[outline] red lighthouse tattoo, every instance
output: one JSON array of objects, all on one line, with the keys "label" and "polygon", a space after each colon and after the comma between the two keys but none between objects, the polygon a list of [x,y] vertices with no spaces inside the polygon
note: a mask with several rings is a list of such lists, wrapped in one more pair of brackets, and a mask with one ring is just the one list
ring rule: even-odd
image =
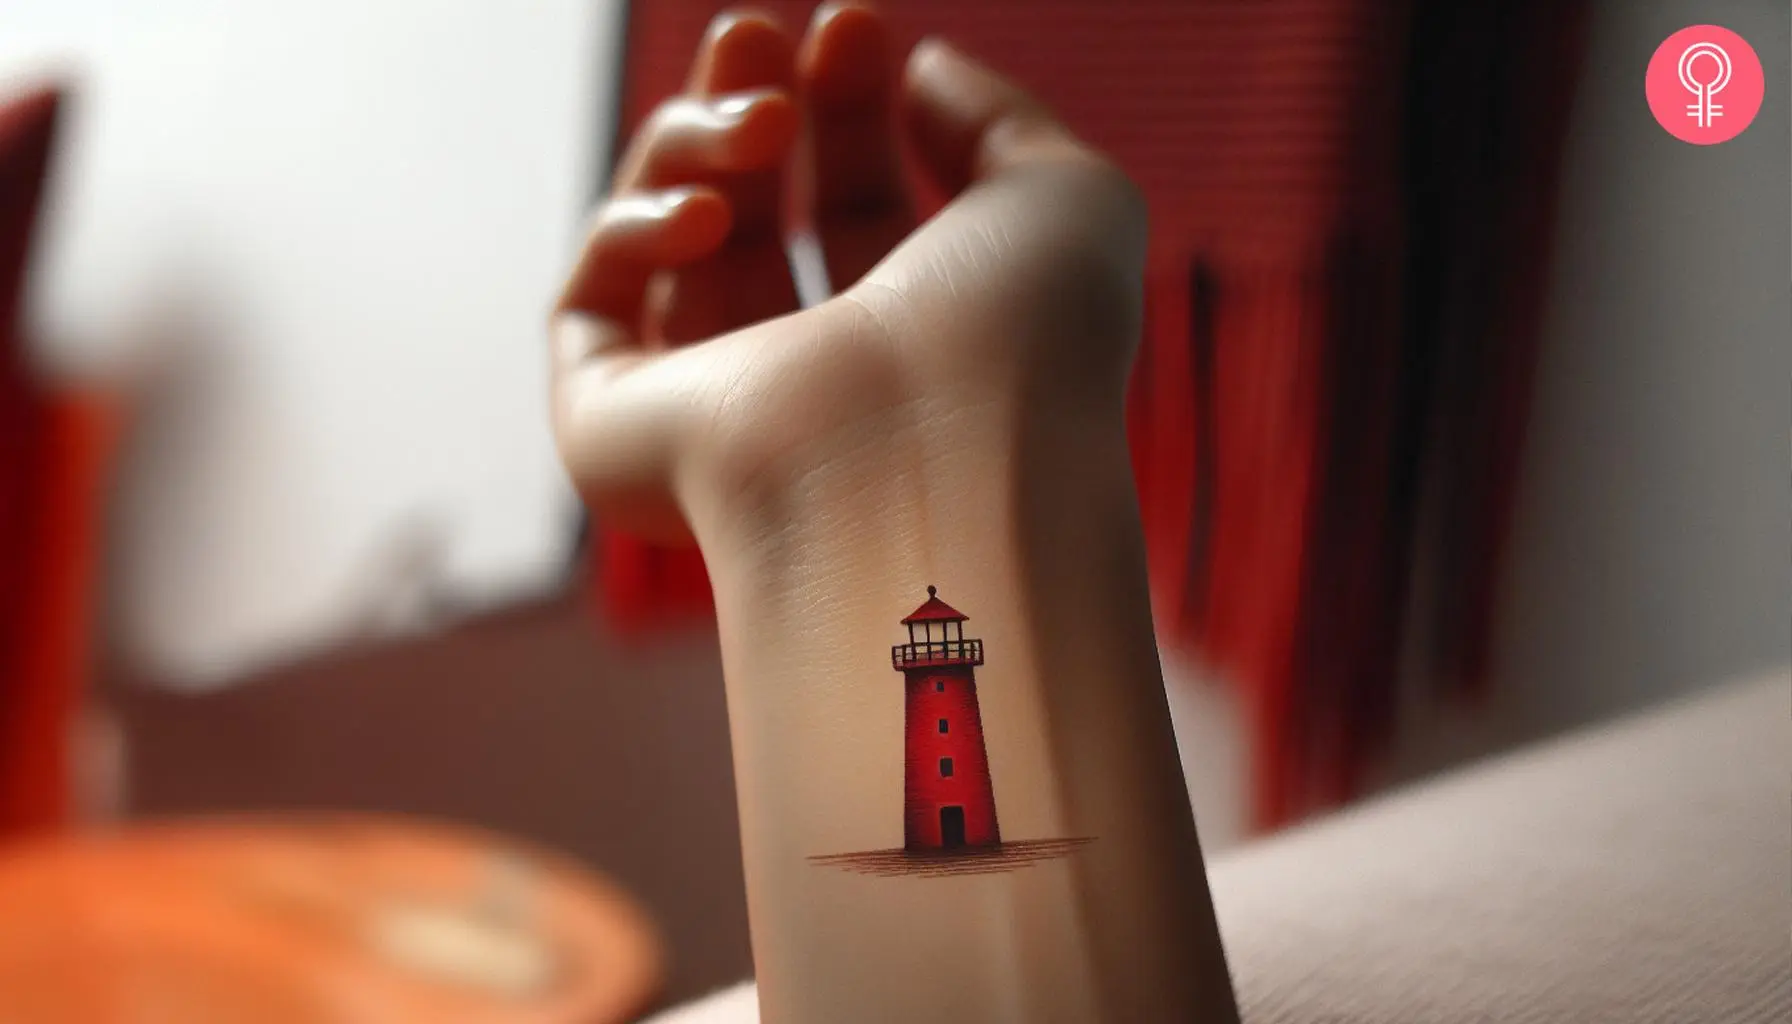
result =
[{"label": "red lighthouse tattoo", "polygon": [[940,599],[936,587],[927,586],[927,601],[900,622],[907,632],[907,641],[891,647],[891,666],[903,675],[904,756],[903,847],[810,856],[810,862],[868,875],[937,877],[1010,872],[1067,856],[1093,838],[1002,840],[974,669],[984,664],[983,639],[964,636],[964,624],[969,618]]},{"label": "red lighthouse tattoo", "polygon": [[906,718],[904,813],[905,847],[910,850],[932,850],[1000,844],[1000,834],[974,673],[984,660],[982,640],[963,636],[967,617],[939,599],[935,586],[927,587],[928,600],[902,621],[910,641],[892,647],[892,666],[904,676]]}]

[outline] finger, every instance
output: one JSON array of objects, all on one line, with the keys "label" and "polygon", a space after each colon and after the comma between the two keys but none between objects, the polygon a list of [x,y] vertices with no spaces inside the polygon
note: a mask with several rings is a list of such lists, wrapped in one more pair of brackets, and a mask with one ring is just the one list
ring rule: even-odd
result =
[{"label": "finger", "polygon": [[672,486],[674,469],[693,405],[665,371],[668,355],[643,353],[615,321],[578,312],[562,312],[551,326],[557,366],[551,392],[551,420],[560,457],[585,503],[604,524],[651,541],[681,543],[689,538]]},{"label": "finger", "polygon": [[788,88],[792,85],[794,46],[789,34],[776,18],[764,12],[744,8],[724,11],[711,21],[687,79],[687,92],[701,96],[769,86]]},{"label": "finger", "polygon": [[875,10],[854,4],[828,3],[818,9],[797,58],[798,87],[805,115],[803,159],[797,191],[806,204],[805,215],[818,235],[826,255],[830,279],[835,289],[848,287],[912,228],[913,218],[903,182],[893,111],[899,78],[892,56],[887,23]]},{"label": "finger", "polygon": [[1011,82],[939,40],[929,38],[916,47],[907,66],[902,95],[902,118],[921,166],[949,196],[970,184],[1021,164],[1067,160],[1099,160],[1039,102]]},{"label": "finger", "polygon": [[722,244],[730,229],[730,212],[725,201],[713,190],[695,186],[619,196],[604,203],[595,215],[584,246],[557,302],[556,311],[586,313],[610,320],[632,334],[638,329],[649,282],[658,271],[679,267],[713,254]]},{"label": "finger", "polygon": [[688,402],[654,372],[659,358],[643,349],[636,329],[648,284],[657,272],[703,259],[718,250],[729,229],[727,205],[713,190],[681,189],[619,197],[605,204],[596,215],[586,245],[561,295],[552,327],[552,414],[555,437],[563,460],[587,502],[607,523],[653,539],[678,542],[686,534],[668,483]]},{"label": "finger", "polygon": [[[782,211],[785,157],[782,153],[773,164],[759,169],[713,174],[702,180],[729,204],[732,229],[723,247],[712,257],[660,278],[649,301],[644,328],[650,338],[672,345],[694,341],[793,310],[797,303],[784,249]],[[794,75],[794,45],[785,30],[772,18],[755,12],[729,11],[712,23],[695,59],[687,85],[688,94],[701,99],[752,90],[776,90],[788,94]],[[787,152],[794,129],[782,138]]]},{"label": "finger", "polygon": [[1031,325],[1016,335],[1078,340],[1051,350],[1061,362],[1048,371],[1067,381],[1085,374],[1101,375],[1111,387],[1088,392],[1117,399],[1123,389],[1126,361],[1115,357],[1135,343],[1148,221],[1140,193],[1118,166],[1081,142],[1038,101],[1007,80],[938,41],[926,41],[911,55],[899,104],[906,134],[922,171],[935,180],[952,200],[871,272],[878,286],[854,296],[884,322],[905,322],[916,331],[990,333],[989,326],[1027,318]]},{"label": "finger", "polygon": [[[751,11],[727,11],[715,18],[700,47],[687,82],[687,94],[706,99],[744,91],[773,90],[788,93],[794,82],[794,45],[785,29],[767,14]],[[763,232],[776,234],[781,226],[779,219],[783,186],[782,167],[772,167],[723,176],[712,182],[729,202],[734,215],[736,235],[742,237]],[[784,139],[787,146],[794,133]]]},{"label": "finger", "polygon": [[813,199],[817,214],[875,212],[906,206],[892,113],[898,78],[890,53],[887,27],[882,17],[870,8],[845,4],[825,4],[819,9],[798,57],[798,88],[803,98],[814,183]]},{"label": "finger", "polygon": [[614,187],[616,193],[702,182],[727,175],[774,168],[785,159],[797,134],[798,115],[788,93],[772,90],[754,90],[707,98],[680,97],[661,105],[643,124],[618,167]]}]

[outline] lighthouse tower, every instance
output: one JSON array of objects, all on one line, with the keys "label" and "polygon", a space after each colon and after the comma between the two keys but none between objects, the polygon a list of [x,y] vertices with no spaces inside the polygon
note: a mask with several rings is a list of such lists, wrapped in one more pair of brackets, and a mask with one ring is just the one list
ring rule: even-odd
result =
[{"label": "lighthouse tower", "polygon": [[927,587],[928,600],[903,620],[910,642],[892,647],[892,666],[904,675],[906,698],[905,753],[905,846],[913,851],[997,844],[1000,838],[973,668],[983,663],[982,641],[963,637],[963,624],[967,618],[938,598],[935,586]]}]

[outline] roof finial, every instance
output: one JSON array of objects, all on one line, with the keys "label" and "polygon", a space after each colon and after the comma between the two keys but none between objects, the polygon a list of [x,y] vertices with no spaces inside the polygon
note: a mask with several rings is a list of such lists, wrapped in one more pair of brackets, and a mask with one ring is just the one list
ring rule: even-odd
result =
[{"label": "roof finial", "polygon": [[935,597],[937,593],[937,587],[933,585],[930,585],[926,588],[929,598]]}]

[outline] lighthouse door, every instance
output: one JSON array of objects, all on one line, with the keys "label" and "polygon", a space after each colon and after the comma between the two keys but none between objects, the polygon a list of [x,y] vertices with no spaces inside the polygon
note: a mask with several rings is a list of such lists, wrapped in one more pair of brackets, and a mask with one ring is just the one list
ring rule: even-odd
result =
[{"label": "lighthouse door", "polygon": [[963,847],[966,843],[965,814],[962,805],[940,807],[941,845],[945,848]]}]

